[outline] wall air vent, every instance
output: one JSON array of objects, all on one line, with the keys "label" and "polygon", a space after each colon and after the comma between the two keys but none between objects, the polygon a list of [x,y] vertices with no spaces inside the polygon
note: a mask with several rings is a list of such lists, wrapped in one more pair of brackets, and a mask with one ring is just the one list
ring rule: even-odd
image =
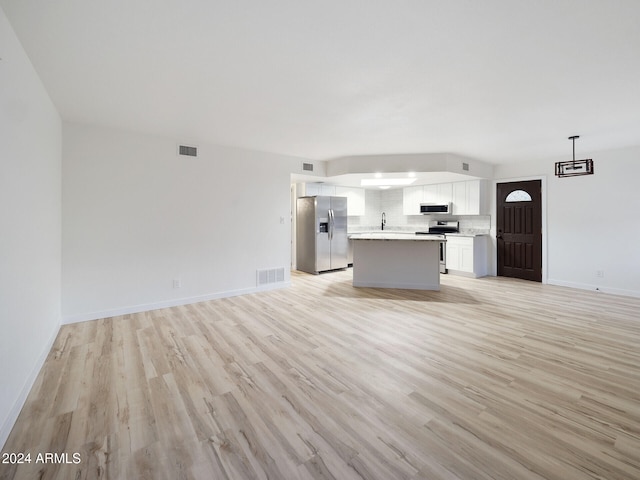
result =
[{"label": "wall air vent", "polygon": [[469,164],[464,162],[462,164],[462,170],[465,171],[469,171]]},{"label": "wall air vent", "polygon": [[314,169],[314,165],[311,163],[303,163],[303,170],[306,171],[313,171]]},{"label": "wall air vent", "polygon": [[197,147],[193,146],[179,145],[179,152],[178,150],[179,155],[186,156],[197,157]]},{"label": "wall air vent", "polygon": [[283,266],[278,268],[257,270],[257,284],[258,286],[276,283],[284,282],[285,271]]}]

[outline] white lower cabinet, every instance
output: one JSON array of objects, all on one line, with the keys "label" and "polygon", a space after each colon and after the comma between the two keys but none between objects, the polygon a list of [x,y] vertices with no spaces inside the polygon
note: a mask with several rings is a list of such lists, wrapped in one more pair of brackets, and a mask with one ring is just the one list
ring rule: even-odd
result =
[{"label": "white lower cabinet", "polygon": [[487,276],[488,264],[487,258],[488,254],[488,236],[484,235],[478,236],[451,236],[447,235],[446,250],[446,266],[449,273],[475,277]]}]

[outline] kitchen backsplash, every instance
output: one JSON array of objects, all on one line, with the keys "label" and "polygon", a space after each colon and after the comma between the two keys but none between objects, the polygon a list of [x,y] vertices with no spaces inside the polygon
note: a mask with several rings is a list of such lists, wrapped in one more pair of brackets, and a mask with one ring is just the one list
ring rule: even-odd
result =
[{"label": "kitchen backsplash", "polygon": [[408,216],[403,214],[403,192],[401,188],[378,191],[370,189],[365,190],[365,216],[348,217],[348,228],[349,232],[380,230],[382,211],[386,217],[386,230],[411,231],[428,229],[430,220],[459,220],[460,231],[465,233],[488,234],[491,226],[491,215],[472,215],[464,216],[434,215]]}]

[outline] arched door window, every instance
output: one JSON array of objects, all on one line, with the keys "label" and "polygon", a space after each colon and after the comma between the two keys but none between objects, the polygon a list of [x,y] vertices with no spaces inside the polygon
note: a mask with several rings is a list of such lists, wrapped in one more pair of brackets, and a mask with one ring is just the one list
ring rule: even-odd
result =
[{"label": "arched door window", "polygon": [[504,202],[529,202],[533,200],[530,194],[523,190],[519,189],[520,190],[514,190],[509,193],[506,198]]}]

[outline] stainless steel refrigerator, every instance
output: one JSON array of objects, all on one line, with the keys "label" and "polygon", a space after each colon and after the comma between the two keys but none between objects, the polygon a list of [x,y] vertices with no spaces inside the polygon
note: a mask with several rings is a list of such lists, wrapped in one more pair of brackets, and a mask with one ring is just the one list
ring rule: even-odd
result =
[{"label": "stainless steel refrigerator", "polygon": [[297,269],[306,272],[315,274],[325,271],[347,268],[348,243],[347,232],[347,199],[343,197],[325,196],[312,196],[297,198],[296,239],[296,257]]}]

